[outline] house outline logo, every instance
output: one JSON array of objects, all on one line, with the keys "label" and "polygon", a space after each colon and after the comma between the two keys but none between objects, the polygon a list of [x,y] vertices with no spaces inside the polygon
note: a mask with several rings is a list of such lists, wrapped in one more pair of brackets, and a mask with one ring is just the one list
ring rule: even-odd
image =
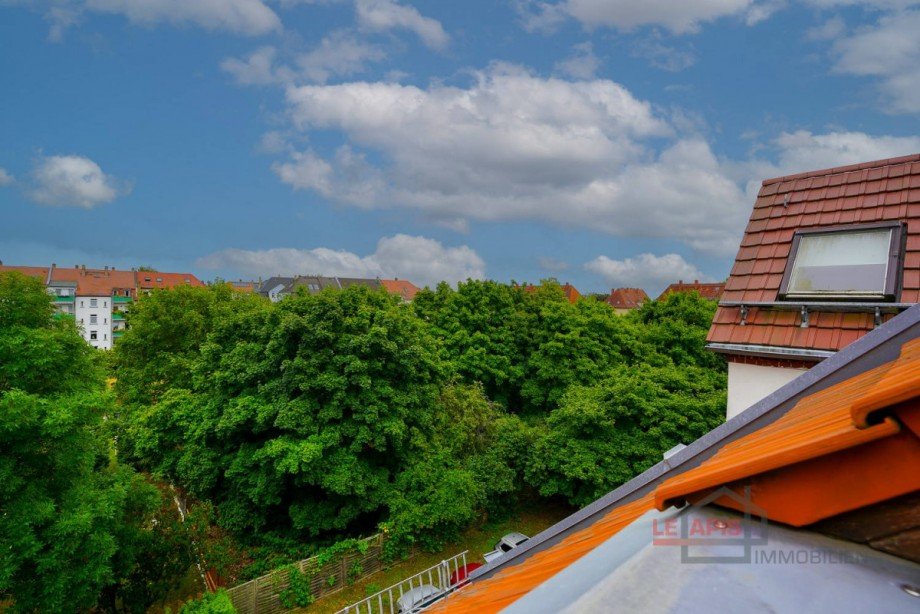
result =
[{"label": "house outline logo", "polygon": [[[768,521],[765,510],[753,503],[750,485],[745,485],[742,495],[725,486],[721,486],[702,499],[689,505],[680,516],[681,554],[681,563],[693,563],[712,564],[716,563],[735,564],[751,564],[753,547],[767,544]],[[693,509],[701,509],[716,502],[724,497],[734,500],[743,511],[743,517],[739,520],[741,535],[737,537],[691,537],[691,522],[687,512]],[[742,546],[743,554],[735,556],[725,555],[691,555],[690,546]],[[754,534],[755,527],[760,528],[759,535]]]}]

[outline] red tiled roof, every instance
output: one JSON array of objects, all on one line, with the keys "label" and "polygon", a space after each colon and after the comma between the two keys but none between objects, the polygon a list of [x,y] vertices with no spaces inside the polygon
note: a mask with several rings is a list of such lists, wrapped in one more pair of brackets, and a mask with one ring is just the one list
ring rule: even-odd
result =
[{"label": "red tiled roof", "polygon": [[0,273],[15,271],[27,276],[39,278],[44,282],[47,279],[48,267],[19,266],[5,265],[0,265]]},{"label": "red tiled roof", "polygon": [[397,294],[402,297],[404,301],[412,301],[420,289],[409,281],[397,279],[391,280],[381,279],[380,282],[383,287],[391,294]]},{"label": "red tiled roof", "polygon": [[643,303],[649,300],[647,293],[642,288],[618,288],[611,290],[611,294],[604,300],[615,309],[633,309],[637,308]]},{"label": "red tiled roof", "polygon": [[[899,301],[909,303],[920,301],[920,154],[804,173],[765,180],[756,201],[723,295],[722,301],[776,301],[796,229],[899,220],[907,223],[906,251],[903,263],[903,287]],[[745,326],[740,326],[739,307],[719,307],[708,335],[708,342],[778,346],[836,351],[856,340],[875,326],[872,314],[856,313],[811,313],[808,328],[801,328],[797,312],[749,309]]]},{"label": "red tiled roof", "polygon": [[77,286],[76,291],[77,296],[111,296],[115,290],[130,290],[132,297],[135,293],[134,273],[130,271],[120,271],[112,269],[100,269],[66,268],[58,267],[52,269],[51,281],[63,281],[76,282]]},{"label": "red tiled roof", "polygon": [[726,285],[724,282],[712,283],[700,283],[697,279],[692,283],[684,283],[682,280],[675,284],[672,284],[665,289],[658,298],[661,299],[672,293],[687,292],[698,292],[703,298],[711,300],[719,300],[722,295]]},{"label": "red tiled roof", "polygon": [[568,283],[567,283],[562,286],[563,292],[570,303],[575,303],[582,296],[579,292],[575,287]]},{"label": "red tiled roof", "polygon": [[180,285],[198,286],[206,285],[191,273],[167,273],[156,271],[137,271],[137,284],[140,289],[172,288]]}]

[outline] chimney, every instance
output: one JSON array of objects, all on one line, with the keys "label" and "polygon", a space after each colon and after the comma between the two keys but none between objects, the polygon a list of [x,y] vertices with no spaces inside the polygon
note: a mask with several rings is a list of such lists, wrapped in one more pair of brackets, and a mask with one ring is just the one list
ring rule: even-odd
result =
[{"label": "chimney", "polygon": [[697,279],[698,280],[694,280],[694,284],[699,284],[699,280]]},{"label": "chimney", "polygon": [[81,270],[85,271],[86,269],[86,265],[84,264],[82,264],[80,268],[81,268]]},{"label": "chimney", "polygon": [[[56,268],[56,263],[52,263],[51,267],[52,269]],[[2,264],[1,262],[0,264]]]}]

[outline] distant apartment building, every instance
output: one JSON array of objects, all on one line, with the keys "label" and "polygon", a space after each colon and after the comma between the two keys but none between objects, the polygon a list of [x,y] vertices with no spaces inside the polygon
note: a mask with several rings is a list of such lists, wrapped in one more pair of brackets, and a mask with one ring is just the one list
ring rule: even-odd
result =
[{"label": "distant apartment building", "polygon": [[42,280],[49,294],[53,297],[55,306],[60,317],[73,317],[85,340],[94,347],[107,350],[112,348],[116,340],[123,335],[125,328],[125,315],[133,302],[139,295],[149,295],[152,290],[171,288],[179,285],[200,286],[205,285],[191,273],[166,273],[154,271],[122,271],[109,266],[102,269],[89,269],[82,265],[71,268],[52,265],[48,267],[16,266],[5,266],[0,263],[0,272],[15,271]]},{"label": "distant apartment building", "polygon": [[412,283],[405,280],[391,280],[376,278],[352,278],[296,275],[292,277],[275,276],[263,281],[257,293],[276,303],[285,297],[295,293],[301,288],[311,294],[316,294],[327,288],[342,289],[357,286],[362,286],[373,290],[384,289],[388,292],[400,296],[403,302],[411,302],[420,289]]}]

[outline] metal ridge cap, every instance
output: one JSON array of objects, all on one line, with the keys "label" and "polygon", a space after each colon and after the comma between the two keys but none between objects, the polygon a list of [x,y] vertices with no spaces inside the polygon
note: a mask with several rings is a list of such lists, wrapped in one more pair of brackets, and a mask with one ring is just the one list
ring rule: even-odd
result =
[{"label": "metal ridge cap", "polygon": [[820,361],[830,357],[838,352],[830,350],[820,350],[782,346],[747,344],[721,343],[712,342],[705,345],[706,349],[719,353],[734,354],[752,356],[761,356],[773,358],[791,358]]}]

